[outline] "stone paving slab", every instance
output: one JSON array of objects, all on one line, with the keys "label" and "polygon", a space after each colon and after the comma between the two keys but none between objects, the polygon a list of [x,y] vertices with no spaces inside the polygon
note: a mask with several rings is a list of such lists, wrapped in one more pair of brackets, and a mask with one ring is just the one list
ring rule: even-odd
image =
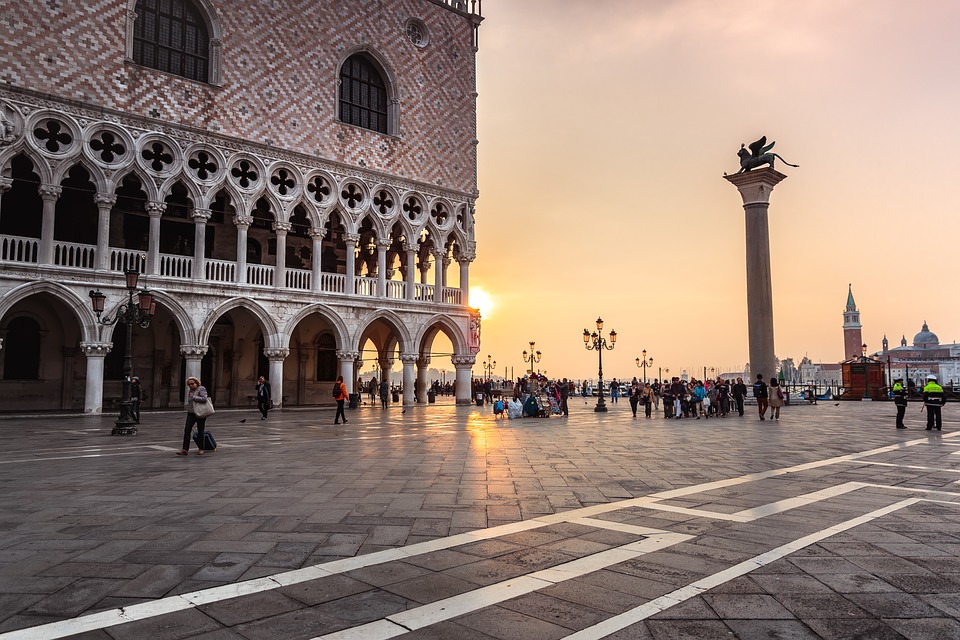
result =
[{"label": "stone paving slab", "polygon": [[365,638],[707,638],[960,637],[960,457],[959,423],[947,405],[944,433],[893,430],[893,406],[881,402],[786,407],[781,422],[760,422],[750,415],[715,421],[632,419],[627,404],[600,415],[586,409],[565,419],[494,421],[486,407],[361,408],[337,428],[327,410],[275,411],[267,421],[249,420],[255,412],[223,411],[210,421],[221,447],[205,457],[178,457],[182,414],[146,413],[138,437],[111,437],[109,417],[54,417],[4,420],[16,433],[0,457],[0,638]]}]

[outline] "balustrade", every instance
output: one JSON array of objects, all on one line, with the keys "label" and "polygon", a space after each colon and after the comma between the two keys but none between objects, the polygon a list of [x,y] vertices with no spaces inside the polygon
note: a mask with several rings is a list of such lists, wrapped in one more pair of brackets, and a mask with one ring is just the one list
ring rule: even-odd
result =
[{"label": "balustrade", "polygon": [[188,279],[192,277],[192,273],[193,257],[167,254],[160,254],[160,271],[159,275],[163,276]]},{"label": "balustrade", "polygon": [[308,270],[288,268],[286,272],[286,286],[293,289],[308,290],[311,288],[312,272]]},{"label": "balustrade", "polygon": [[115,271],[124,272],[128,270],[133,270],[143,273],[145,270],[145,253],[140,251],[123,249],[110,248],[110,270]]},{"label": "balustrade", "polygon": [[252,285],[267,286],[273,286],[275,268],[273,266],[267,265],[247,265],[247,282]]},{"label": "balustrade", "polygon": [[321,273],[321,282],[320,291],[328,293],[338,293],[343,294],[345,291],[345,274]]},{"label": "balustrade", "polygon": [[377,285],[377,278],[361,277],[356,277],[355,294],[363,296],[372,296],[376,295]]},{"label": "balustrade", "polygon": [[7,262],[34,263],[38,263],[39,248],[40,240],[36,238],[31,238],[5,235],[0,237],[0,260]]},{"label": "balustrade", "polygon": [[406,283],[402,281],[389,280],[391,281],[387,281],[387,297],[394,299],[404,299],[406,295]]},{"label": "balustrade", "polygon": [[63,242],[57,242],[54,246],[54,264],[60,266],[86,268],[95,268],[96,260],[96,246]]},{"label": "balustrade", "polygon": [[230,283],[236,281],[236,274],[237,266],[235,262],[219,260],[208,259],[205,262],[206,278],[208,281]]},{"label": "balustrade", "polygon": [[443,301],[447,304],[458,305],[462,304],[462,290],[458,288],[443,288]]},{"label": "balustrade", "polygon": [[434,285],[415,283],[415,290],[414,299],[418,301],[433,301],[434,297]]}]

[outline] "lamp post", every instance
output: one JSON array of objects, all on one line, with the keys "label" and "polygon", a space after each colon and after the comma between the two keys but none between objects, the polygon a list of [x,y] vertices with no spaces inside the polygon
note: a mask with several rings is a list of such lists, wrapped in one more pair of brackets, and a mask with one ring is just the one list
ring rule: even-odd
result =
[{"label": "lamp post", "polygon": [[867,354],[867,344],[863,343],[861,347],[862,353],[862,357],[861,361],[863,365],[864,379],[864,400],[870,400],[869,391],[869,370],[867,365],[868,361]]},{"label": "lamp post", "polygon": [[542,357],[542,353],[539,351],[534,351],[535,347],[535,341],[529,341],[530,349],[530,354],[525,350],[522,355],[523,357],[523,362],[530,364],[530,370],[531,376],[534,372],[534,364],[539,363]]},{"label": "lamp post", "polygon": [[603,350],[610,350],[614,349],[617,337],[617,333],[612,329],[609,334],[610,338],[610,343],[609,347],[606,340],[600,333],[603,327],[603,320],[599,317],[596,322],[597,330],[591,334],[587,329],[584,329],[583,336],[586,350],[596,350],[598,353],[598,401],[594,412],[606,412],[607,408],[604,401],[604,397],[603,393],[604,389],[602,373],[602,354]]},{"label": "lamp post", "polygon": [[492,373],[496,366],[496,361],[492,359],[490,355],[488,355],[486,360],[482,364],[486,374],[487,379],[492,380]]},{"label": "lamp post", "polygon": [[653,357],[647,358],[647,354],[646,350],[642,350],[642,358],[638,358],[635,360],[637,368],[643,368],[643,380],[645,385],[647,381],[647,374],[646,370],[648,367],[652,367],[654,361]]},{"label": "lamp post", "polygon": [[[137,324],[143,328],[148,327],[155,312],[156,305],[152,293],[145,289],[137,291],[139,272],[134,270],[126,270],[125,274],[128,299],[127,304],[121,304],[113,317],[102,317],[106,296],[98,290],[91,290],[89,294],[92,306],[99,323],[106,326],[112,325],[119,321],[126,325],[126,350],[123,369],[122,396],[120,406],[120,414],[111,435],[136,435],[138,430],[132,414],[131,387],[132,365],[132,335],[133,325]],[[134,304],[134,292],[138,294],[137,304]]]}]

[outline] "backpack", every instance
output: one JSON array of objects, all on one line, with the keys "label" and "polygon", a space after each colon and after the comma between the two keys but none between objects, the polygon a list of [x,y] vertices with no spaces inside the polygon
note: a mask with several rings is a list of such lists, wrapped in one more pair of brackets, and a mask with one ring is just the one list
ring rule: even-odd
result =
[{"label": "backpack", "polygon": [[335,383],[333,389],[332,394],[334,398],[338,398],[340,396],[341,388],[340,383]]}]

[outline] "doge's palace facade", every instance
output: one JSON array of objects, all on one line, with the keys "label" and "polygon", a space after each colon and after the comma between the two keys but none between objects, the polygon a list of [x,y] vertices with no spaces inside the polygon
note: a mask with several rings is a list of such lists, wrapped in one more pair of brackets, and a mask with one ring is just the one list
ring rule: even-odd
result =
[{"label": "doge's palace facade", "polygon": [[88,295],[96,289],[107,295],[107,316],[127,300],[123,273],[134,269],[154,296],[156,311],[148,328],[134,327],[132,362],[149,395],[145,408],[181,407],[186,376],[199,376],[220,406],[249,406],[258,375],[271,379],[275,404],[306,405],[332,402],[330,384],[341,373],[351,390],[362,362],[375,359],[386,374],[400,360],[405,405],[422,398],[434,339],[442,332],[452,343],[458,402],[469,402],[471,366],[479,349],[479,315],[468,306],[469,268],[476,255],[474,216],[477,193],[475,56],[481,16],[479,2],[456,0],[56,0],[7,4],[0,13],[0,406],[7,410],[73,409],[97,414],[120,398],[126,327],[98,323]]}]

